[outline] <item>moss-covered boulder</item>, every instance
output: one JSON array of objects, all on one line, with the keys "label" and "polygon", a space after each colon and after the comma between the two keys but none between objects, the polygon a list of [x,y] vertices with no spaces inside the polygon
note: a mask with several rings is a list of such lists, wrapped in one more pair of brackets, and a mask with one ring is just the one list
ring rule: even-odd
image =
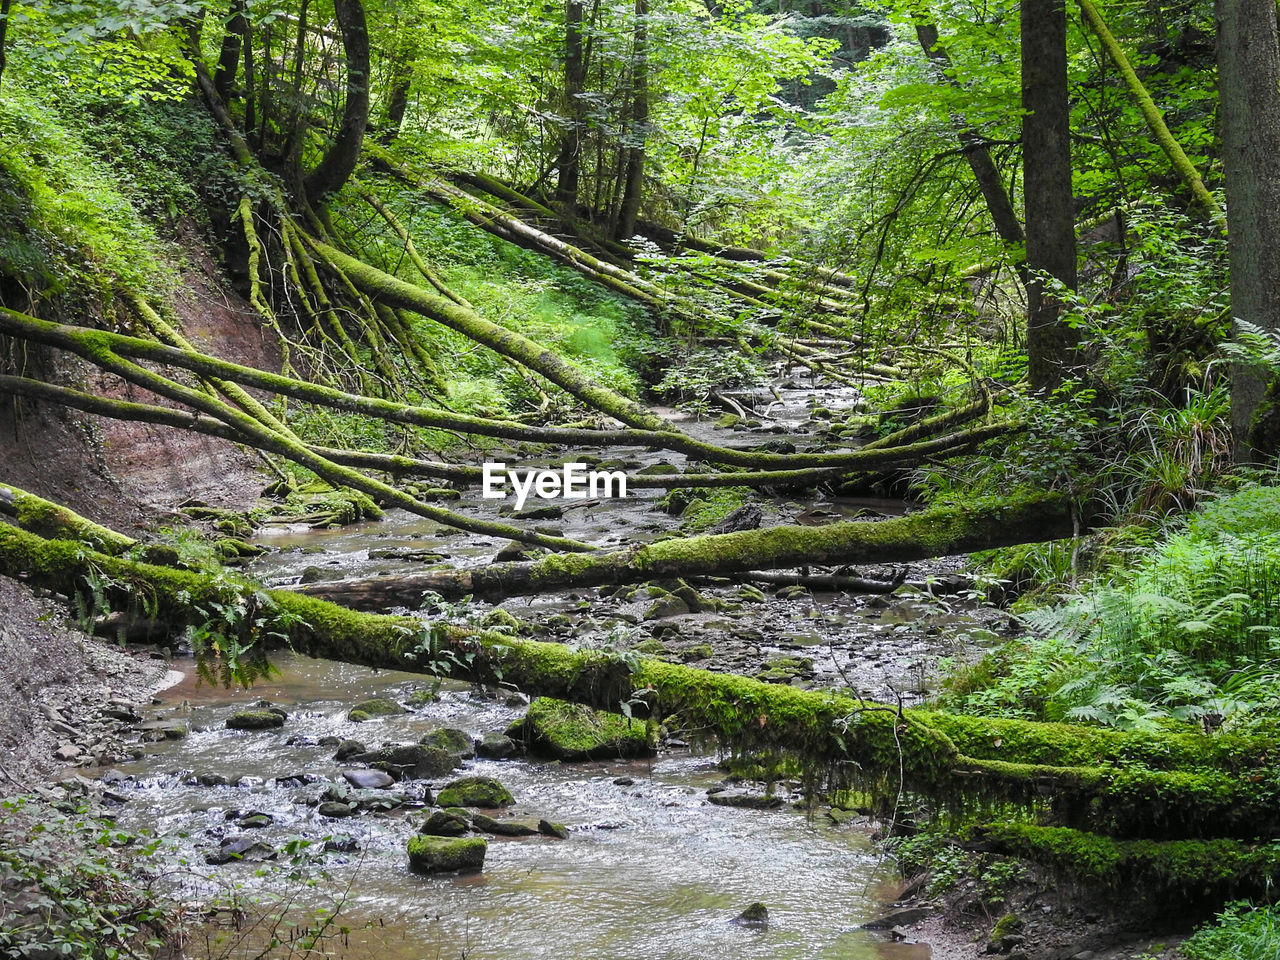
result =
[{"label": "moss-covered boulder", "polygon": [[481,838],[456,838],[433,837],[420,834],[411,837],[408,843],[408,855],[411,868],[417,872],[430,873],[477,871],[482,870],[487,848],[487,841]]},{"label": "moss-covered boulder", "polygon": [[472,776],[457,779],[449,783],[439,791],[436,800],[440,807],[476,807],[493,809],[512,805],[515,801],[510,791],[495,778],[483,776]]},{"label": "moss-covered boulder", "polygon": [[445,776],[461,765],[460,759],[452,753],[438,747],[415,744],[399,744],[385,747],[359,755],[355,759],[379,770],[385,771],[398,779],[408,778],[421,779]]},{"label": "moss-covered boulder", "polygon": [[460,759],[471,759],[476,755],[475,742],[473,738],[464,731],[452,728],[445,728],[431,731],[419,741],[422,745],[443,750]]},{"label": "moss-covered boulder", "polygon": [[230,729],[251,730],[258,730],[279,728],[284,724],[286,716],[283,710],[259,709],[239,711],[231,715],[226,722],[226,727]]},{"label": "moss-covered boulder", "polygon": [[348,714],[348,719],[357,722],[361,722],[369,719],[403,714],[409,711],[396,701],[385,697],[374,697],[353,705]]},{"label": "moss-covered boulder", "polygon": [[456,837],[464,835],[469,831],[469,823],[465,812],[450,810],[438,810],[432,812],[419,829],[419,833],[430,836],[451,837]]},{"label": "moss-covered boulder", "polygon": [[471,816],[471,824],[477,830],[495,835],[512,837],[533,836],[539,834],[538,821],[513,819],[496,819],[483,814],[476,813]]},{"label": "moss-covered boulder", "polygon": [[525,744],[530,751],[567,761],[639,757],[652,755],[654,751],[653,735],[648,725],[642,721],[628,719],[557,699],[541,697],[534,700],[523,718],[511,725],[506,732],[509,737]]}]

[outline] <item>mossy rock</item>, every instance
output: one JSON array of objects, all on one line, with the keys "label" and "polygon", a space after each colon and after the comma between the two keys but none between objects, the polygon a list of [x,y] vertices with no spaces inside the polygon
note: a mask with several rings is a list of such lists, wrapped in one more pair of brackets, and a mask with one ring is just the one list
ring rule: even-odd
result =
[{"label": "mossy rock", "polygon": [[633,646],[631,651],[650,656],[663,656],[668,652],[666,646],[660,641],[655,638],[650,637]]},{"label": "mossy rock", "polygon": [[749,584],[742,584],[737,591],[737,596],[743,601],[755,603],[762,603],[766,601],[766,595],[758,588]]},{"label": "mossy rock", "polygon": [[420,827],[418,832],[424,835],[442,837],[458,837],[466,834],[470,827],[468,816],[455,811],[445,810],[438,810],[433,812]]},{"label": "mossy rock", "polygon": [[550,821],[542,818],[538,823],[538,832],[544,836],[565,840],[569,839],[569,831],[567,827],[561,823]]},{"label": "mossy rock", "polygon": [[460,759],[472,759],[476,754],[474,739],[464,731],[452,728],[444,728],[430,732],[419,741],[421,745],[440,749]]},{"label": "mossy rock", "polygon": [[399,715],[409,712],[401,704],[389,698],[381,697],[375,697],[355,704],[348,713],[348,721],[361,722],[374,718]]},{"label": "mossy rock", "polygon": [[636,471],[635,476],[642,476],[673,475],[680,472],[678,468],[672,464],[664,462],[660,462],[648,466]]},{"label": "mossy rock", "polygon": [[421,873],[474,872],[482,869],[487,849],[487,841],[481,838],[448,838],[427,836],[419,834],[409,838],[407,849],[411,869]]},{"label": "mossy rock", "polygon": [[725,413],[716,420],[716,427],[723,429],[729,429],[739,424],[742,419],[739,415],[731,413]]},{"label": "mossy rock", "polygon": [[283,726],[286,716],[283,710],[251,710],[239,711],[231,715],[226,722],[226,727],[230,729],[253,730],[275,729]]},{"label": "mossy rock", "polygon": [[521,633],[525,627],[525,623],[504,609],[495,609],[486,613],[479,623],[484,628],[515,634]]},{"label": "mossy rock", "polygon": [[408,705],[415,708],[425,706],[436,702],[441,698],[437,689],[425,687],[413,690],[406,699]]},{"label": "mossy rock", "polygon": [[499,836],[518,837],[538,835],[539,831],[537,821],[509,819],[496,819],[483,814],[476,813],[471,816],[471,824],[477,830]]},{"label": "mossy rock", "polygon": [[575,761],[650,756],[654,752],[652,732],[645,722],[626,719],[615,714],[600,712],[584,706],[546,697],[534,699],[525,717],[508,727],[507,735],[524,743],[533,752],[546,754],[563,761]]},{"label": "mossy rock", "polygon": [[710,643],[699,643],[685,649],[681,654],[681,659],[686,662],[711,658],[714,654],[714,649]]},{"label": "mossy rock", "polygon": [[457,779],[449,783],[437,793],[436,802],[440,807],[474,807],[494,809],[514,805],[514,798],[507,788],[494,778],[483,776],[472,776]]},{"label": "mossy rock", "polygon": [[418,744],[401,744],[384,747],[361,755],[355,759],[398,776],[419,779],[445,776],[461,765],[460,759],[452,753],[437,746]]}]

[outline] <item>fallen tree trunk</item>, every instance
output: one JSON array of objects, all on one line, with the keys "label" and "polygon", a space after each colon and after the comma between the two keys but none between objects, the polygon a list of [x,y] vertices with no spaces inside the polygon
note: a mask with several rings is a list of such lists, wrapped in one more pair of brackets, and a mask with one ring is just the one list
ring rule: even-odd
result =
[{"label": "fallen tree trunk", "polygon": [[[906,789],[951,806],[1017,804],[1089,829],[1121,836],[1157,831],[1164,835],[1270,837],[1280,828],[1280,807],[1267,787],[1275,778],[1272,740],[1225,735],[1140,733],[1012,720],[996,721],[897,708],[822,691],[809,691],[642,658],[567,647],[399,616],[364,614],[289,591],[268,591],[226,573],[198,573],[110,557],[72,541],[49,541],[13,527],[0,526],[0,572],[87,602],[95,589],[119,610],[131,609],[175,628],[205,622],[216,605],[261,598],[254,620],[268,622],[268,630],[248,638],[242,656],[265,655],[261,637],[284,633],[297,652],[377,667],[433,673],[450,664],[452,676],[483,683],[505,683],[526,691],[616,711],[625,702],[635,715],[663,717],[678,729],[693,730],[735,751],[764,750],[798,758],[815,782],[824,776],[829,785],[855,786],[889,802]],[[1000,761],[965,755],[958,742],[1001,751]],[[1128,811],[1124,823],[1111,819],[1116,810]]]},{"label": "fallen tree trunk", "polygon": [[[643,446],[674,451],[712,463],[761,469],[779,468],[777,472],[792,475],[770,477],[769,482],[797,482],[796,472],[812,469],[849,470],[900,466],[961,448],[1012,429],[1014,424],[988,424],[969,431],[914,444],[898,446],[895,438],[908,435],[907,431],[880,439],[873,449],[834,453],[778,454],[755,450],[729,448],[703,442],[676,431],[655,417],[664,429],[591,430],[576,428],[532,427],[511,421],[499,421],[354,394],[225,361],[203,354],[93,328],[53,323],[0,307],[0,333],[70,351],[93,363],[102,354],[147,360],[346,412],[358,413],[393,422],[507,439],[561,444]],[[908,427],[912,438],[920,432]]]},{"label": "fallen tree trunk", "polygon": [[977,551],[1015,544],[1070,537],[1076,527],[1070,502],[1059,494],[1047,494],[1011,501],[986,500],[969,507],[943,507],[877,522],[840,522],[818,527],[787,526],[663,541],[625,550],[587,555],[555,555],[531,562],[502,563],[471,569],[426,572],[404,576],[308,584],[300,591],[366,611],[417,605],[428,590],[446,597],[472,596],[494,598],[671,577],[718,575],[754,570],[785,569],[810,564],[894,563]]}]

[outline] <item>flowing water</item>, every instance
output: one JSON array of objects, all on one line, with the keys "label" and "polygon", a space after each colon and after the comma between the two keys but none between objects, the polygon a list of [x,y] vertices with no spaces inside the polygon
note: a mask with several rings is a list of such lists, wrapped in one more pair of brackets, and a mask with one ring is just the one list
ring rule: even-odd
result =
[{"label": "flowing water", "polygon": [[[333,748],[313,745],[321,736],[356,737],[371,745],[384,741],[413,742],[435,727],[456,727],[476,735],[501,729],[521,711],[457,685],[446,685],[439,700],[413,713],[357,724],[344,719],[351,703],[374,694],[405,698],[424,678],[287,655],[279,660],[280,676],[245,692],[198,685],[191,674],[163,694],[162,717],[186,721],[193,731],[184,739],[156,744],[144,759],[118,768],[131,778],[113,788],[130,799],[118,816],[125,827],[149,827],[169,836],[182,856],[195,864],[225,836],[244,833],[282,848],[290,838],[352,837],[360,852],[326,854],[322,861],[329,878],[310,891],[253,862],[197,869],[223,883],[242,883],[249,894],[289,893],[308,905],[323,905],[346,890],[339,922],[353,930],[342,952],[351,957],[518,960],[548,957],[675,960],[709,957],[925,960],[926,947],[892,943],[857,926],[883,914],[895,888],[892,866],[881,862],[862,830],[792,808],[758,811],[712,806],[704,791],[723,780],[712,758],[678,750],[650,761],[575,764],[472,760],[463,772],[496,776],[514,793],[516,816],[551,819],[569,827],[570,838],[491,838],[482,874],[424,878],[409,872],[404,845],[423,815],[412,802],[396,811],[331,821],[298,800],[349,768],[332,761]],[[249,732],[225,729],[227,715],[263,697],[291,714],[282,730]],[[753,930],[729,922],[755,900],[769,908],[769,929]],[[276,822],[263,830],[240,830],[228,816],[251,811],[269,813]],[[227,777],[231,786],[200,786],[197,775]],[[235,953],[251,957],[263,938],[250,936]],[[320,779],[313,787],[281,785],[276,778]]]},{"label": "flowing water", "polygon": [[[279,676],[244,692],[199,685],[190,664],[181,683],[164,692],[158,718],[188,724],[188,737],[149,744],[144,758],[119,768],[112,790],[128,798],[119,815],[124,826],[153,828],[169,839],[167,861],[194,895],[205,896],[231,884],[255,898],[291,897],[294,921],[318,908],[339,905],[338,924],[351,932],[324,945],[341,956],[415,960],[544,960],[692,960],[696,958],[926,960],[929,949],[858,928],[888,912],[896,874],[875,852],[862,826],[835,823],[819,809],[809,814],[794,803],[767,812],[711,805],[706,790],[724,782],[714,758],[676,746],[651,761],[572,764],[472,759],[461,773],[497,776],[516,796],[515,816],[564,823],[570,839],[491,837],[483,873],[426,877],[409,872],[405,844],[425,815],[425,792],[447,780],[396,784],[402,803],[393,810],[327,820],[315,808],[319,792],[343,778],[331,738],[357,738],[370,747],[416,741],[432,729],[452,726],[477,737],[504,729],[523,709],[460,684],[444,684],[440,698],[407,714],[356,724],[345,719],[351,704],[378,694],[405,701],[427,678],[287,655],[278,658]],[[509,601],[503,605],[553,638],[574,642],[611,626],[633,631],[632,641],[661,635],[676,657],[695,640],[709,641],[717,658],[697,665],[751,673],[773,655],[801,650],[820,663],[794,683],[852,685],[862,694],[893,697],[926,659],[954,653],[947,645],[987,626],[932,600],[895,599],[892,604],[830,593],[721,605],[721,611],[647,623],[643,604],[570,591]],[[284,526],[263,539],[277,549],[253,565],[255,575],[287,585],[306,573],[323,578],[393,574],[438,562],[459,566],[490,562],[503,542],[454,531],[394,510],[382,521],[320,531]],[[681,522],[652,508],[659,491],[638,491],[626,500],[570,504],[552,524],[560,533],[606,546],[648,541]],[[790,390],[765,401],[775,434],[783,429],[801,445],[814,424],[802,423],[816,397],[834,408],[857,400],[851,391]],[[829,522],[865,509],[898,513],[903,504],[832,499],[797,504],[779,497],[765,504],[768,522]],[[245,861],[207,867],[202,860],[226,838],[243,835],[264,841],[281,852],[275,868]],[[317,857],[325,875],[310,888],[288,878],[287,849],[300,837],[320,852],[327,837],[354,842]],[[224,722],[234,710],[264,698],[290,713],[282,730],[228,731]],[[220,957],[256,957],[281,926],[265,923],[211,953]],[[635,448],[605,452],[633,473],[659,461],[684,466],[681,456]],[[731,922],[744,907],[758,900],[769,907],[768,929],[753,929]],[[465,512],[495,518],[503,505],[465,493]],[[270,815],[272,825],[251,831],[235,822],[251,811]],[[706,422],[682,424],[686,431],[722,442],[727,436]],[[540,463],[573,458],[572,451],[540,451]],[[732,602],[735,584],[703,587]]]}]

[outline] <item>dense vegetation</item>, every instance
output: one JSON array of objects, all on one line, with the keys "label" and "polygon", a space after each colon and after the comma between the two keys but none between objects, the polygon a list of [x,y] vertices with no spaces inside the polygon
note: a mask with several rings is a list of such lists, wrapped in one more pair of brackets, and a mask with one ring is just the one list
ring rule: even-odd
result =
[{"label": "dense vegetation", "polygon": [[[613,709],[686,713],[730,747],[794,753],[815,783],[841,755],[858,759],[861,773],[825,785],[863,792],[894,818],[904,795],[933,823],[912,843],[936,858],[939,835],[970,837],[1100,887],[1134,882],[1217,909],[1229,895],[1268,896],[1276,868],[1273,764],[1280,670],[1280,247],[1269,239],[1280,216],[1280,51],[1274,2],[1226,0],[1102,8],[1093,1],[962,4],[574,0],[552,5],[446,0],[0,0],[0,390],[16,400],[200,432],[260,451],[292,515],[341,523],[395,506],[454,527],[553,551],[529,563],[433,574],[430,589],[455,595],[621,584],[663,577],[912,559],[975,551],[975,582],[988,602],[1015,603],[1027,632],[954,672],[932,711],[880,712],[839,695],[782,692],[751,680],[344,610],[298,593],[268,594],[220,565],[245,555],[255,517],[206,512],[217,533],[136,544],[18,491],[0,545],[0,567],[95,605],[107,598],[187,628],[213,679],[252,680],[272,642],[367,663],[520,679],[532,689]],[[688,455],[689,469],[643,481],[696,503],[681,537],[637,551],[605,551],[521,521],[482,519],[438,495],[477,483],[472,453],[519,443],[536,458],[555,443],[590,452],[631,443]],[[751,415],[725,393],[766,384],[779,366],[859,391],[859,411],[825,411],[827,447],[737,447],[696,438],[653,410],[664,404],[745,423]],[[252,371],[189,342],[175,302],[206,249],[281,352],[280,369]],[[914,520],[720,533],[715,526],[760,490],[815,490],[912,498],[930,508]],[[1184,947],[1187,958],[1273,955],[1274,909],[1237,903]]]}]

